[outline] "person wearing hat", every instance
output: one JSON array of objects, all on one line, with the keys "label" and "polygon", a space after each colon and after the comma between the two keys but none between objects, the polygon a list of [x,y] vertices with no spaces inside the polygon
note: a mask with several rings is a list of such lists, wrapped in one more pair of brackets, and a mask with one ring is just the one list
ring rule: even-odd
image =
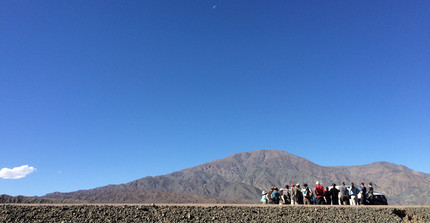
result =
[{"label": "person wearing hat", "polygon": [[267,204],[268,203],[267,192],[263,190],[262,192],[262,196],[260,202],[261,200],[262,204]]},{"label": "person wearing hat", "polygon": [[280,188],[279,191],[280,198],[279,203],[281,205],[285,204],[285,203],[284,188]]},{"label": "person wearing hat", "polygon": [[316,197],[316,204],[319,205],[323,205],[324,203],[324,197],[325,191],[324,187],[321,186],[319,181],[316,181],[316,185],[314,189]]},{"label": "person wearing hat", "polygon": [[296,198],[297,200],[297,189],[294,184],[291,184],[291,194],[290,192],[291,200],[291,205],[295,205],[297,204],[296,200],[297,202]]},{"label": "person wearing hat", "polygon": [[280,187],[278,193],[279,191],[279,205],[283,205],[284,203],[284,188]]},{"label": "person wearing hat", "polygon": [[302,191],[304,199],[303,198],[304,202],[304,205],[311,205],[312,203],[311,204],[312,194],[312,190],[310,190],[307,183],[304,183]]}]

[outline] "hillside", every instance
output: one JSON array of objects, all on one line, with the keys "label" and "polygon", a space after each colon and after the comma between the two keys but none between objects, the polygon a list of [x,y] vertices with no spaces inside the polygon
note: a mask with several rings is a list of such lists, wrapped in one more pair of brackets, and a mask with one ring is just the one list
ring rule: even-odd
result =
[{"label": "hillside", "polygon": [[228,202],[241,203],[256,203],[262,190],[275,186],[282,187],[287,184],[294,183],[307,183],[313,187],[315,180],[320,180],[324,187],[341,181],[350,182],[373,182],[375,190],[386,194],[391,204],[430,204],[430,174],[416,172],[403,166],[385,162],[380,162],[359,166],[328,167],[320,166],[305,159],[283,151],[273,150],[260,150],[251,152],[238,153],[223,159],[212,161],[204,164],[165,175],[152,177],[145,177],[122,185],[111,185],[90,190],[79,191],[68,193],[54,193],[43,197],[47,198],[76,199],[91,202],[132,203],[194,203]]},{"label": "hillside", "polygon": [[81,201],[68,199],[52,198],[31,197],[23,196],[11,196],[3,194],[4,195],[0,195],[0,204],[3,203],[27,204],[56,204],[60,203],[64,204],[81,203],[86,203],[85,201],[79,200]]},{"label": "hillside", "polygon": [[186,204],[195,203],[209,203],[213,204],[218,203],[228,203],[225,201],[220,199],[208,197],[200,195],[170,192],[160,191],[147,191],[128,187],[124,185],[109,185],[109,186],[88,190],[84,190],[68,193],[60,193],[58,192],[46,195],[45,198],[50,199],[55,199],[64,200],[75,199],[92,203],[131,203],[129,204],[138,203],[182,203]]}]

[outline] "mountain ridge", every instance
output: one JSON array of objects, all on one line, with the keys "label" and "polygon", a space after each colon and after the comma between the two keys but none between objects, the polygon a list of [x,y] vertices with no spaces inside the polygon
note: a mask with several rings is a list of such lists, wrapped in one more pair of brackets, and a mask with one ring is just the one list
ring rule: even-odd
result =
[{"label": "mountain ridge", "polygon": [[[115,203],[114,196],[118,202],[127,202],[131,200],[144,203],[154,199],[160,203],[184,203],[186,196],[194,196],[193,202],[207,203],[210,201],[214,202],[245,203],[257,203],[262,189],[266,190],[273,186],[282,187],[287,184],[296,183],[307,183],[312,186],[316,180],[321,181],[325,187],[333,183],[348,182],[362,183],[373,182],[376,191],[385,192],[391,204],[430,204],[430,174],[423,173],[412,170],[404,166],[382,161],[364,165],[346,166],[321,166],[306,159],[281,150],[258,150],[249,152],[236,153],[225,158],[215,160],[164,175],[144,177],[124,184],[106,186],[93,189],[66,193],[54,193],[45,195],[44,198],[62,198],[83,200],[87,202],[103,202],[104,200]],[[145,195],[150,192],[155,193],[167,193],[172,196],[164,198],[161,195],[159,199]],[[133,194],[139,195],[141,200],[133,198]]]}]

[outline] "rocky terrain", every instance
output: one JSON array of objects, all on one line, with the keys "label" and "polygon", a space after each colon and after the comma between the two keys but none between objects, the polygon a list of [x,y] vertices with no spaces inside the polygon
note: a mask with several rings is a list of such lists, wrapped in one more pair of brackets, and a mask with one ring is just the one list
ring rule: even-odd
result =
[{"label": "rocky terrain", "polygon": [[430,222],[430,207],[395,207],[327,206],[290,206],[268,205],[255,205],[251,206],[239,205],[126,205],[0,205],[0,222],[119,222],[236,222]]},{"label": "rocky terrain", "polygon": [[343,181],[347,183],[355,182],[357,186],[361,182],[373,182],[375,191],[384,193],[388,199],[388,204],[417,205],[430,204],[430,174],[417,172],[403,166],[385,162],[378,162],[366,165],[356,166],[321,166],[301,157],[296,156],[284,151],[272,150],[261,150],[250,152],[238,153],[223,159],[213,161],[194,167],[182,170],[165,175],[152,177],[145,177],[128,183],[117,185],[110,185],[89,190],[84,190],[67,193],[53,193],[42,197],[52,199],[70,199],[93,203],[231,203],[257,203],[262,190],[267,190],[272,186],[282,187],[292,183],[308,183],[312,188],[317,180],[321,181],[323,186],[329,186],[333,183],[338,184]]}]

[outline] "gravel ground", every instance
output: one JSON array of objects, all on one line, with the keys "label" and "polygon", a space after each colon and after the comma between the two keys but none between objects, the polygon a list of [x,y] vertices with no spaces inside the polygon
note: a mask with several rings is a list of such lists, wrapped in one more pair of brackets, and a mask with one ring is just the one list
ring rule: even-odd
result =
[{"label": "gravel ground", "polygon": [[423,207],[415,206],[408,207],[402,206],[380,206],[376,207],[364,206],[293,206],[263,205],[16,205],[4,204],[0,206],[0,222],[116,222],[430,222],[430,206]]}]

